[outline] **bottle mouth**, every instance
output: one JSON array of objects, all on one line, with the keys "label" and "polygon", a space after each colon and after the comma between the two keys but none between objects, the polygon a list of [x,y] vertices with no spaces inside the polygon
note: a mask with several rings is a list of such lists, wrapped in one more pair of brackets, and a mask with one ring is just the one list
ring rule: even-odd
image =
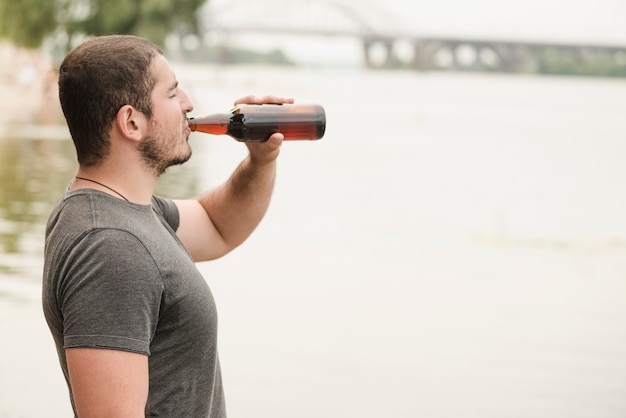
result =
[{"label": "bottle mouth", "polygon": [[196,122],[192,116],[191,118],[187,118],[185,126],[185,129],[189,129],[191,131],[195,131],[197,126]]}]

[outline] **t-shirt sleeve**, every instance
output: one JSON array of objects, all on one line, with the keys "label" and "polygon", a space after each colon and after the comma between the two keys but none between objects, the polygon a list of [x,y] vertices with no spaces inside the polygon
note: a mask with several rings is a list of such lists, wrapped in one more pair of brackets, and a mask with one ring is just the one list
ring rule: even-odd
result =
[{"label": "t-shirt sleeve", "polygon": [[65,279],[59,289],[59,296],[64,324],[64,348],[83,347],[116,349],[150,355],[150,342],[156,329],[164,287],[160,273],[152,257],[141,242],[129,232],[113,229],[103,229],[94,231],[81,240],[73,249],[68,261]]},{"label": "t-shirt sleeve", "polygon": [[179,215],[178,208],[172,200],[157,196],[153,196],[152,201],[152,205],[155,212],[164,219],[167,224],[171,227],[173,231],[177,231],[179,224]]}]

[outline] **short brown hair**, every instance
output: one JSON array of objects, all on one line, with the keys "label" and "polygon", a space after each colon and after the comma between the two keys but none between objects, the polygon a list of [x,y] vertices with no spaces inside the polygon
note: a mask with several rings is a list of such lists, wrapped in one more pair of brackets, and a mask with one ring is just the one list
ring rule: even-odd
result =
[{"label": "short brown hair", "polygon": [[108,153],[110,148],[108,134],[118,111],[124,105],[131,105],[148,117],[152,117],[151,93],[156,81],[150,69],[153,58],[159,54],[163,54],[162,50],[148,40],[130,35],[113,35],[94,38],[83,43],[69,52],[61,64],[59,74],[59,96],[63,112],[76,148],[79,163],[86,166],[99,164]]}]

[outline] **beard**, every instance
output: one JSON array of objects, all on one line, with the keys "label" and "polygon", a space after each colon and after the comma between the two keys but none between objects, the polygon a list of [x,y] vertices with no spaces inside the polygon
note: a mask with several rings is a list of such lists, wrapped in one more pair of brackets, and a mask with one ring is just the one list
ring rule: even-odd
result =
[{"label": "beard", "polygon": [[178,136],[172,135],[168,135],[167,131],[160,126],[156,122],[152,122],[149,131],[144,139],[138,147],[142,160],[148,170],[158,177],[165,173],[168,167],[182,164],[189,160],[192,154],[191,149],[185,141],[185,148],[180,148],[180,144],[183,143],[183,135],[181,132]]}]

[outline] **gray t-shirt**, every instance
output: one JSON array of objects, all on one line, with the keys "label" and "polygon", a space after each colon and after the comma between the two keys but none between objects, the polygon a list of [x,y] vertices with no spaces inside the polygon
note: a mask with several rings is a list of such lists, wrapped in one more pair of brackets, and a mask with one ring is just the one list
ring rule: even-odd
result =
[{"label": "gray t-shirt", "polygon": [[43,310],[55,342],[61,366],[71,393],[65,353],[67,347],[88,347],[129,351],[149,356],[149,393],[145,417],[226,417],[217,349],[217,315],[213,298],[208,286],[188,253],[174,233],[180,222],[177,208],[171,200],[153,197],[151,205],[140,205],[121,200],[92,188],[66,192],[54,208],[47,225],[43,282]]}]

